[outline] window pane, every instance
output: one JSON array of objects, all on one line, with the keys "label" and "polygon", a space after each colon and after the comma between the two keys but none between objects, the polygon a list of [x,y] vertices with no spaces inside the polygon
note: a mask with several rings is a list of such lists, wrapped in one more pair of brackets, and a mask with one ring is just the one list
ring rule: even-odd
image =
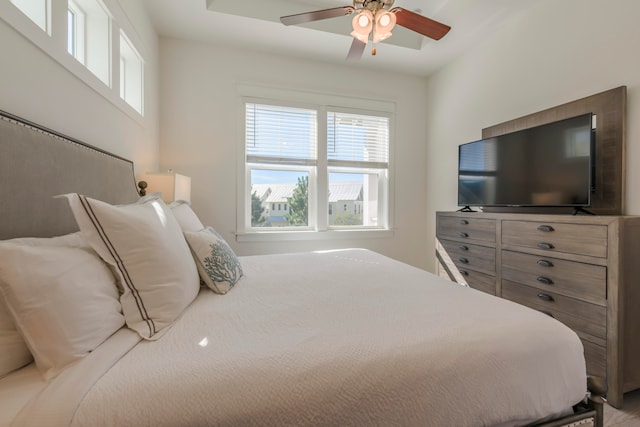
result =
[{"label": "window pane", "polygon": [[314,165],[317,157],[316,145],[317,135],[317,111],[297,108],[246,103],[246,148],[247,158],[249,162],[277,164],[295,164]]},{"label": "window pane", "polygon": [[327,154],[330,164],[337,165],[362,165],[368,167],[377,167],[384,168],[388,167],[389,139],[389,119],[385,117],[363,115],[333,112],[329,112],[327,116]]},{"label": "window pane", "polygon": [[83,64],[107,86],[111,86],[111,53],[111,18],[101,0],[68,0],[68,9],[74,13],[75,17],[73,30],[75,38],[75,58]]},{"label": "window pane", "polygon": [[28,17],[41,28],[41,29],[50,34],[48,22],[48,0],[11,0],[11,3],[15,5],[18,9]]},{"label": "window pane", "polygon": [[68,23],[67,26],[68,31],[67,32],[67,50],[72,56],[76,57],[76,17],[74,12],[70,8],[67,12]]},{"label": "window pane", "polygon": [[308,184],[309,174],[305,171],[279,170],[251,168],[251,199],[249,205],[251,209],[251,227],[308,227]]},{"label": "window pane", "polygon": [[121,30],[120,39],[120,96],[139,113],[143,115],[143,104],[144,70],[142,57],[137,51],[127,36]]},{"label": "window pane", "polygon": [[328,199],[329,211],[328,226],[378,226],[378,188],[379,174],[373,173],[329,172],[329,194]]},{"label": "window pane", "polygon": [[67,7],[67,51],[81,63],[86,66],[85,55],[86,35],[85,26],[86,16],[78,4],[72,0],[68,0]]}]

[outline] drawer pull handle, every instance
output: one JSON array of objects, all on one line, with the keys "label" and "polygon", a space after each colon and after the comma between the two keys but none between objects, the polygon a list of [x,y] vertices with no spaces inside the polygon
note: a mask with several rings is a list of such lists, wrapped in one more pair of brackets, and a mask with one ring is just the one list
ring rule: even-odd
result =
[{"label": "drawer pull handle", "polygon": [[537,246],[538,248],[546,250],[550,250],[554,248],[553,244],[547,243],[541,242],[543,243],[538,243]]},{"label": "drawer pull handle", "polygon": [[467,225],[469,224],[468,220],[462,219],[458,222],[462,225]]},{"label": "drawer pull handle", "polygon": [[537,310],[540,312],[550,317],[554,318],[553,314],[551,312],[544,310]]},{"label": "drawer pull handle", "polygon": [[459,272],[464,276],[468,276],[469,274],[466,270],[460,269]]},{"label": "drawer pull handle", "polygon": [[551,285],[554,283],[553,280],[544,276],[539,276],[535,279],[539,282],[547,285]]},{"label": "drawer pull handle", "polygon": [[463,251],[467,251],[469,250],[468,246],[464,245],[459,245],[458,248]]},{"label": "drawer pull handle", "polygon": [[554,300],[554,298],[550,295],[543,293],[539,293],[538,292],[537,297],[545,301],[549,302],[553,302]]},{"label": "drawer pull handle", "polygon": [[467,258],[463,257],[461,257],[460,259],[459,257],[459,262],[460,262],[464,264],[468,264],[469,262]]},{"label": "drawer pull handle", "polygon": [[553,267],[553,263],[550,261],[543,259],[541,259],[537,261],[537,265],[538,264],[545,267]]},{"label": "drawer pull handle", "polygon": [[537,227],[537,230],[544,232],[550,232],[554,231],[554,228],[552,226],[546,225],[541,225]]},{"label": "drawer pull handle", "polygon": [[459,235],[459,237],[466,238],[468,237],[468,234],[464,232],[460,232]]}]

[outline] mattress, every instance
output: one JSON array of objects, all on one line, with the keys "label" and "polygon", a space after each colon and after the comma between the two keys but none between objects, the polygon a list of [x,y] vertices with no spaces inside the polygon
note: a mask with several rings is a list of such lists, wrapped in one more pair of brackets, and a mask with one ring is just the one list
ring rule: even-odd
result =
[{"label": "mattress", "polygon": [[53,425],[94,426],[192,426],[196,425],[263,426],[387,425],[420,426],[520,425],[564,413],[586,395],[586,378],[582,344],[574,332],[552,318],[528,308],[454,283],[365,249],[322,252],[240,257],[245,277],[225,296],[204,289],[159,341],[142,341],[128,329],[122,329],[87,357],[66,369],[25,405],[15,419],[14,425]]}]

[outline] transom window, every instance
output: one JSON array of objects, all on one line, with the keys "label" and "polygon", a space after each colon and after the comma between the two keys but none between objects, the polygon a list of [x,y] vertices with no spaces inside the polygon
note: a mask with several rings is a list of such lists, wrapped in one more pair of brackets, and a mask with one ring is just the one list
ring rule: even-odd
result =
[{"label": "transom window", "polygon": [[120,97],[142,115],[143,113],[143,78],[144,74],[143,69],[143,61],[141,56],[137,51],[125,33],[121,30],[120,37]]},{"label": "transom window", "polygon": [[51,7],[50,0],[11,0],[11,3],[15,6],[25,15],[41,28],[44,31],[51,36]]},{"label": "transom window", "polygon": [[107,9],[100,0],[68,0],[67,7],[67,51],[104,83],[109,87],[111,83],[111,56],[110,52],[111,46],[111,17]]},{"label": "transom window", "polygon": [[69,0],[68,3],[67,17],[68,21],[67,28],[67,51],[82,64],[85,65],[85,47],[86,33],[85,14],[81,7],[73,0]]},{"label": "transom window", "polygon": [[[140,40],[127,18],[117,22],[114,15],[126,18],[126,13],[118,1],[110,0],[0,0],[0,13],[5,21],[44,52],[97,92],[137,120],[144,115],[144,57],[135,46],[140,46]],[[5,1],[10,7],[4,6]]]},{"label": "transom window", "polygon": [[244,220],[240,227],[240,233],[260,233],[278,231],[322,231],[352,229],[389,229],[389,148],[391,114],[384,112],[373,112],[341,107],[295,105],[291,103],[270,102],[246,98],[244,102],[244,189],[240,206],[244,214]]}]

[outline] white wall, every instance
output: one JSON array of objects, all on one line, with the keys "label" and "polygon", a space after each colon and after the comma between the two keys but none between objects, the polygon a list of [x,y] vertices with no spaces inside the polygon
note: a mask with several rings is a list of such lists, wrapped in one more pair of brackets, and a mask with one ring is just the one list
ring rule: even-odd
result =
[{"label": "white wall", "polygon": [[[435,211],[457,209],[457,145],[481,138],[481,129],[496,124],[623,85],[627,86],[627,137],[626,214],[640,214],[640,157],[640,56],[636,53],[640,42],[640,27],[637,22],[640,12],[640,3],[636,0],[538,0],[521,18],[438,72],[428,80],[427,182],[427,241],[434,242]],[[430,256],[429,269],[435,269],[435,258]]]},{"label": "white wall", "polygon": [[[138,41],[137,47],[145,58],[145,117],[141,118],[123,109],[94,89],[26,38],[5,20],[13,16],[22,17],[13,13],[0,17],[0,50],[2,54],[2,62],[0,66],[0,109],[134,161],[137,170],[156,168],[158,164],[158,40],[144,9],[139,0],[111,1],[125,31]],[[11,12],[13,7],[7,0],[2,10]],[[60,37],[60,29],[54,29],[54,37]],[[60,49],[67,49],[64,43]],[[115,91],[117,97],[117,85]]]},{"label": "white wall", "polygon": [[[333,65],[265,54],[260,52],[234,49],[171,39],[161,39],[161,142],[160,157],[162,170],[169,169],[192,177],[192,205],[205,224],[215,227],[240,255],[272,252],[285,252],[344,247],[366,247],[417,266],[426,266],[432,245],[425,240],[426,191],[424,161],[426,154],[425,136],[426,98],[426,81],[420,78],[354,69],[346,65]],[[389,238],[312,242],[283,242],[273,243],[236,242],[234,235],[236,228],[237,145],[239,140],[238,94],[235,87],[240,83],[377,99],[396,102],[395,162],[395,233]]]}]

